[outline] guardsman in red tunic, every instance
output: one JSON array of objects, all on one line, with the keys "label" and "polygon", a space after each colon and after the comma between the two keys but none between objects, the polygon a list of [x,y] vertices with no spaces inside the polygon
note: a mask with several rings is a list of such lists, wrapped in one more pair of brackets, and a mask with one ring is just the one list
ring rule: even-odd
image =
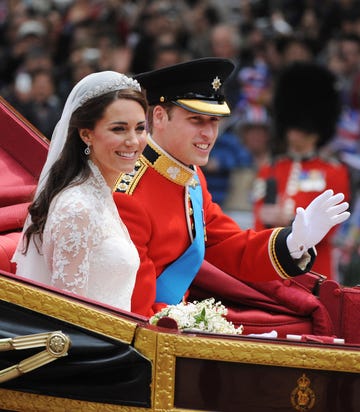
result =
[{"label": "guardsman in red tunic", "polygon": [[[325,192],[310,206],[300,212],[291,227],[270,229],[259,232],[251,230],[242,230],[213,202],[207,189],[205,179],[199,167],[207,163],[210,152],[216,141],[220,119],[231,114],[221,89],[234,66],[228,59],[205,58],[187,62],[139,75],[135,77],[146,90],[150,106],[148,144],[133,173],[120,175],[115,187],[114,198],[120,214],[139,252],[141,262],[132,299],[132,311],[149,317],[167,304],[177,304],[182,300],[204,259],[236,278],[252,281],[264,281],[292,277],[306,272],[312,265],[315,253],[314,247],[333,225],[345,220],[349,214],[342,195]],[[308,222],[313,220],[317,221],[310,229]]]},{"label": "guardsman in red tunic", "polygon": [[[340,97],[336,85],[336,78],[328,69],[315,63],[297,62],[285,68],[278,78],[273,99],[273,110],[276,136],[285,146],[285,153],[277,157],[268,165],[260,169],[256,180],[254,192],[255,208],[255,230],[261,230],[265,228],[290,225],[295,216],[297,207],[306,207],[314,198],[327,189],[332,189],[335,193],[341,192],[345,195],[345,199],[349,200],[350,193],[348,168],[336,159],[327,158],[321,155],[321,147],[334,135],[341,108]],[[317,257],[312,269],[330,278],[336,278],[336,271],[331,241],[334,229],[317,245]]]}]

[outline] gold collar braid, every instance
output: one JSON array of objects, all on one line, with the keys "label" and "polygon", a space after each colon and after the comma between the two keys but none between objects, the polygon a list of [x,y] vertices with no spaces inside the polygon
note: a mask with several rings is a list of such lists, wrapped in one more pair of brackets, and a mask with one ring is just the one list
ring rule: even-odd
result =
[{"label": "gold collar braid", "polygon": [[179,185],[185,186],[189,185],[193,185],[197,181],[194,179],[195,171],[190,168],[185,166],[163,150],[150,138],[148,138],[148,144],[145,148],[141,157],[148,165],[156,170],[156,171],[169,180]]}]

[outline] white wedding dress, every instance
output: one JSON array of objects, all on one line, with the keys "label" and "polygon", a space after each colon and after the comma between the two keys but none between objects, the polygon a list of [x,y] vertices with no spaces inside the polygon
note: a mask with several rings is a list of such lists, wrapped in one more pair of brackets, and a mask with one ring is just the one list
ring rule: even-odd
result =
[{"label": "white wedding dress", "polygon": [[29,273],[26,263],[26,256],[17,254],[17,273],[58,288],[84,296],[125,310],[130,311],[131,297],[139,264],[139,256],[126,228],[119,216],[111,192],[98,168],[90,160],[91,176],[83,183],[66,188],[55,197],[51,203],[48,216],[43,235],[42,251],[45,263],[44,274],[39,271]]}]

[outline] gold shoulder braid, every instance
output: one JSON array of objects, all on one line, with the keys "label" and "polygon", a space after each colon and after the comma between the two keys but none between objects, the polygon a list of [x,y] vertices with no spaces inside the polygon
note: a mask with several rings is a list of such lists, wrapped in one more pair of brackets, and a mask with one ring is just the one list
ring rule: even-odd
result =
[{"label": "gold shoulder braid", "polygon": [[141,177],[145,172],[148,166],[144,160],[141,156],[136,163],[133,171],[129,173],[121,173],[115,183],[113,190],[113,192],[120,192],[128,194],[132,194],[138,183]]}]

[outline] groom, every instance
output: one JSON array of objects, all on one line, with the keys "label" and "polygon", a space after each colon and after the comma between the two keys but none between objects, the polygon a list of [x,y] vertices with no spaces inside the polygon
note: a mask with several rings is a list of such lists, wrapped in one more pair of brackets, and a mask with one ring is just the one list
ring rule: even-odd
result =
[{"label": "groom", "polygon": [[347,203],[343,202],[343,195],[327,191],[314,200],[308,208],[299,210],[292,227],[269,229],[259,232],[243,230],[213,202],[200,167],[205,165],[218,136],[219,121],[231,113],[222,90],[234,67],[230,60],[218,58],[203,58],[141,74],[135,77],[146,91],[150,107],[148,118],[149,137],[147,145],[133,173],[120,175],[114,190],[114,198],[119,212],[139,252],[141,262],[132,299],[132,311],[149,317],[166,305],[179,303],[187,294],[188,289],[205,259],[219,269],[235,278],[250,282],[286,279],[305,273],[311,268],[316,254],[315,246],[333,226],[347,219],[349,215]]}]

